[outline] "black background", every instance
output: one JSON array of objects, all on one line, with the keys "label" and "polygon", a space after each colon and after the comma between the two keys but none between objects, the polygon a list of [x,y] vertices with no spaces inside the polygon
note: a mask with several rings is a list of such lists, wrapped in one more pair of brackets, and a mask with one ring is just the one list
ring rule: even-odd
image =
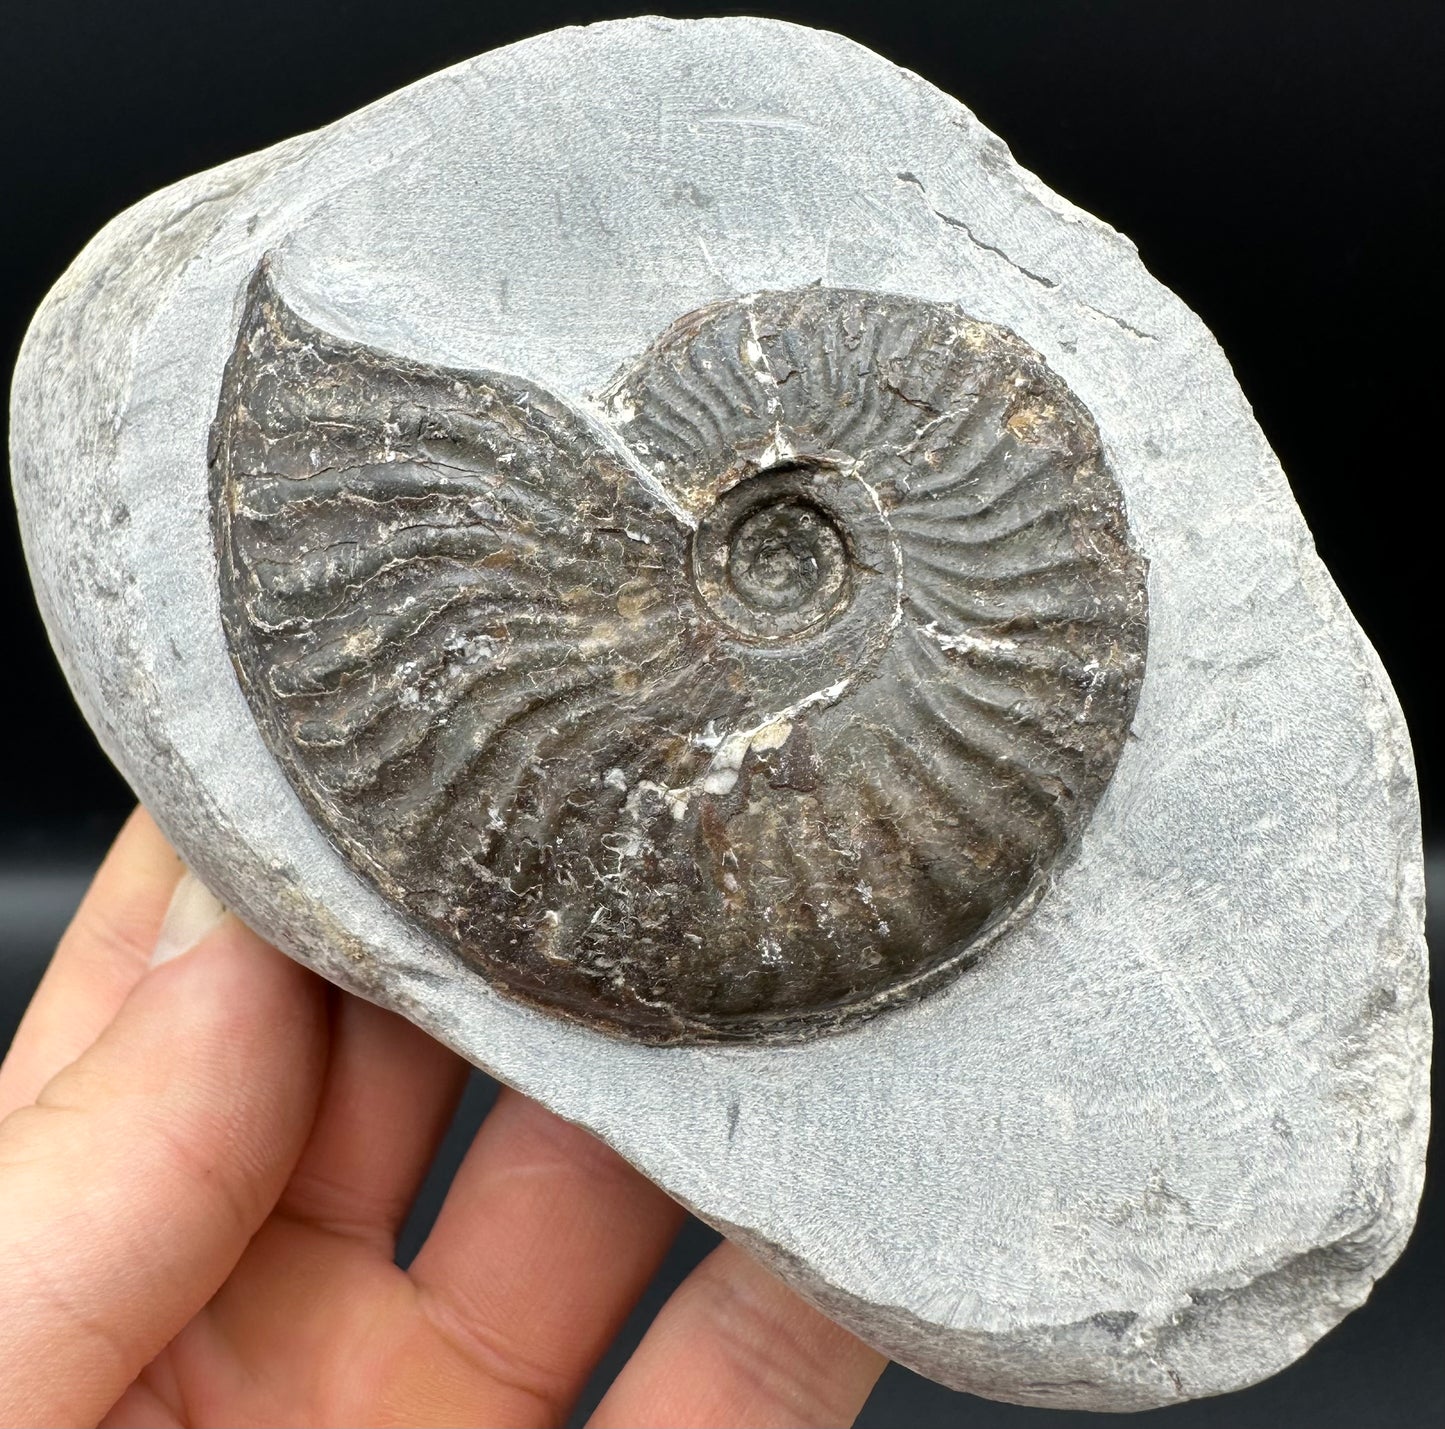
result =
[{"label": "black background", "polygon": [[[1428,833],[1438,838],[1444,804],[1434,671],[1440,646],[1440,529],[1422,508],[1441,480],[1437,345],[1445,92],[1445,7],[1436,0],[1296,0],[963,0],[939,5],[841,2],[752,6],[758,12],[842,31],[959,97],[1050,185],[1132,237],[1149,269],[1197,310],[1218,337],[1291,481],[1326,562],[1391,673],[1414,734]],[[31,311],[85,241],[115,213],[159,186],[324,123],[444,65],[553,26],[648,10],[647,5],[483,4],[451,0],[244,0],[11,0],[0,31],[0,130],[6,142],[5,201],[0,204],[0,355],[8,372]],[[91,857],[132,801],[72,706],[35,613],[11,512],[0,533],[8,692],[0,704],[9,767],[0,783],[0,854],[23,863]],[[1444,1404],[1437,1213],[1372,1301],[1300,1366],[1247,1394],[1148,1416],[1176,1424],[1412,1425],[1434,1423]],[[1074,1418],[989,1407],[893,1373],[868,1408],[871,1423],[1062,1424]],[[653,9],[677,16],[718,10],[664,4]]]}]

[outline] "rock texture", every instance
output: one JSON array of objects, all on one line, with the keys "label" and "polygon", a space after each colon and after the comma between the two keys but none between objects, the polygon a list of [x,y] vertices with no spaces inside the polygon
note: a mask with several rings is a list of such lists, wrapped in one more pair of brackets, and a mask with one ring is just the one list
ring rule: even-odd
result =
[{"label": "rock texture", "polygon": [[[1334,588],[1221,353],[1195,317],[1147,275],[1128,241],[1044,189],[956,102],[845,40],[771,21],[630,21],[542,36],[438,74],[328,128],[174,186],[124,213],[87,248],[46,300],[25,343],[14,388],[12,459],[27,550],[52,636],[79,699],[108,749],[186,857],[253,925],[332,979],[407,1015],[496,1075],[586,1126],[887,1354],[947,1383],[1019,1402],[1128,1410],[1243,1386],[1285,1365],[1363,1298],[1408,1235],[1422,1176],[1428,1043],[1418,818],[1407,737],[1385,677]],[[389,896],[329,828],[236,671],[213,519],[211,431],[255,274],[267,256],[287,308],[322,335],[430,371],[503,373],[587,419],[601,468],[630,464],[646,410],[622,373],[684,314],[724,310],[748,294],[852,290],[933,304],[1018,337],[1088,413],[1148,574],[1148,656],[1128,737],[1078,842],[966,973],[927,997],[832,1035],[788,1045],[643,1046],[503,997],[452,940]],[[829,532],[812,533],[807,579],[761,566],[740,588],[805,627],[832,620],[848,580]],[[784,537],[798,550],[796,502],[825,509],[803,488],[785,493]],[[746,553],[777,539],[772,527],[746,532]]]}]

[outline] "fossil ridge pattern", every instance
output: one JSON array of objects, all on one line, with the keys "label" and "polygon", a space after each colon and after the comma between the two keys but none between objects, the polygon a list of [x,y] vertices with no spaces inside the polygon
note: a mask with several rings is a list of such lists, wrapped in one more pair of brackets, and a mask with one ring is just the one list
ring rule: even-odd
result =
[{"label": "fossil ridge pattern", "polygon": [[1085,825],[1116,764],[1142,679],[1147,625],[1144,571],[1091,417],[1039,355],[1016,337],[943,304],[822,286],[725,300],[684,316],[582,412],[517,376],[433,368],[323,333],[287,307],[263,263],[249,288],[212,435],[212,494],[225,627],[240,680],[269,746],[309,810],[356,869],[507,993],[616,1034],[652,1042],[783,1039],[828,1030],[929,991],[964,969],[1007,918],[1025,907]]}]

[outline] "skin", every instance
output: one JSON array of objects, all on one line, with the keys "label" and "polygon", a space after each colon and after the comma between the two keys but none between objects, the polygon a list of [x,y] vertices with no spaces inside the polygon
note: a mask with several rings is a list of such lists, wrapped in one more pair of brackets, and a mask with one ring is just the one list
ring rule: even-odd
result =
[{"label": "skin", "polygon": [[[600,1142],[518,1094],[504,1090],[465,1158],[428,1242],[407,1271],[392,1263],[396,1236],[466,1080],[465,1064],[402,1019],[338,991],[269,947],[230,916],[213,918],[195,946],[152,967],[152,951],[183,868],[148,816],[138,811],[123,831],[61,943],[0,1074],[0,1425],[544,1425],[561,1423],[682,1224],[683,1211]],[[592,1417],[593,1426],[847,1425],[853,1420],[885,1362],[729,1244],[721,1245],[672,1296]]]}]

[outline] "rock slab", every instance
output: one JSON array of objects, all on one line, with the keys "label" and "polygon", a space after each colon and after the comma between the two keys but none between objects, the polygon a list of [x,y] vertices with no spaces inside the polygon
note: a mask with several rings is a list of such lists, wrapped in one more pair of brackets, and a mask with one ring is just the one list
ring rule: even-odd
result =
[{"label": "rock slab", "polygon": [[[1246,1386],[1289,1363],[1366,1296],[1408,1236],[1422,1181],[1429,1040],[1418,809],[1407,734],[1385,675],[1316,556],[1300,514],[1219,348],[1195,316],[1147,274],[1129,241],[1049,191],[958,103],[844,38],[765,20],[637,20],[547,34],[436,74],[333,125],[175,185],[122,214],[87,247],[45,301],[25,342],[13,390],[12,463],[27,554],[55,646],[81,705],[113,758],[191,865],[260,932],[337,983],[405,1014],[476,1063],[591,1130],[865,1340],[942,1383],[1022,1404],[1137,1409]],[[910,1006],[803,1045],[651,1047],[620,1041],[508,1000],[360,877],[313,822],[265,743],[233,669],[222,621],[207,479],[209,432],[251,274],[271,253],[290,303],[324,331],[436,366],[513,372],[582,409],[678,315],[742,294],[823,284],[950,304],[1031,344],[1092,413],[1149,569],[1149,650],[1131,736],[1078,847],[1033,909],[956,983]]]}]

